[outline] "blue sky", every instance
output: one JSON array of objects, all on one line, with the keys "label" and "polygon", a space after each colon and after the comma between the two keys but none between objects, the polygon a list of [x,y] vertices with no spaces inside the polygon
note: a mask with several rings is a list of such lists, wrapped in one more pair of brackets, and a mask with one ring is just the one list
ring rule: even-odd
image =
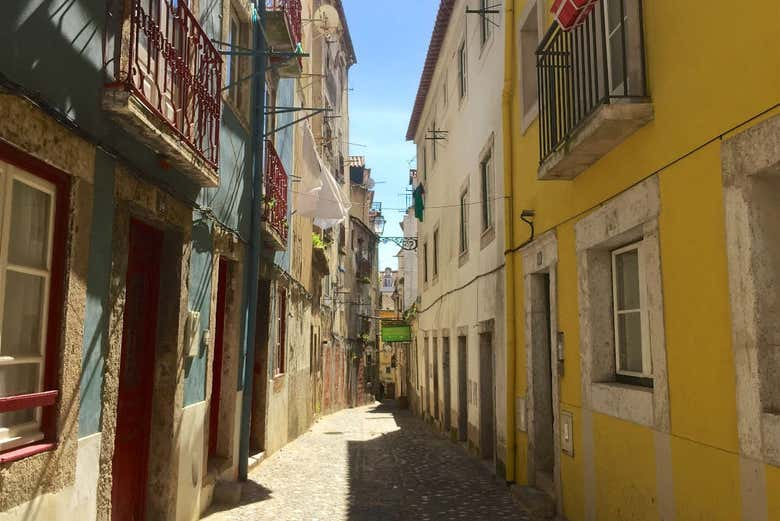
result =
[{"label": "blue sky", "polygon": [[[402,232],[399,226],[406,203],[404,192],[408,185],[408,169],[414,166],[415,151],[413,143],[406,141],[405,136],[420,77],[439,4],[439,0],[343,0],[347,21],[354,45],[358,63],[350,69],[350,143],[350,155],[366,155],[366,163],[372,170],[372,177],[377,181],[375,200],[383,203],[383,214],[387,220],[384,236],[401,236]],[[394,256],[398,249],[394,244],[380,245],[379,269],[389,266],[395,268],[397,263]]]}]

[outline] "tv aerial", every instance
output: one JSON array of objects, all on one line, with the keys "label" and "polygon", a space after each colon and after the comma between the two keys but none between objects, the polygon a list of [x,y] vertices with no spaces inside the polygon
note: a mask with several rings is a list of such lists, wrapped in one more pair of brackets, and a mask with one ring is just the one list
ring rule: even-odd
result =
[{"label": "tv aerial", "polygon": [[329,4],[323,4],[315,11],[314,16],[310,21],[314,24],[314,28],[320,37],[324,37],[329,39],[342,33],[343,29],[341,18],[337,9],[333,6]]}]

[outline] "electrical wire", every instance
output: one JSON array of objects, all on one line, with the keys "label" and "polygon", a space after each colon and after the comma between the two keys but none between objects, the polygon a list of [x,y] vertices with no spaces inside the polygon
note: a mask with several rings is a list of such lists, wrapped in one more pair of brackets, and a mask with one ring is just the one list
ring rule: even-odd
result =
[{"label": "electrical wire", "polygon": [[451,289],[440,295],[430,304],[417,312],[421,314],[427,311],[446,297],[467,287],[482,278],[495,273],[499,271],[505,267],[505,263],[501,263],[500,265],[490,270],[477,275],[468,282],[458,287]]}]

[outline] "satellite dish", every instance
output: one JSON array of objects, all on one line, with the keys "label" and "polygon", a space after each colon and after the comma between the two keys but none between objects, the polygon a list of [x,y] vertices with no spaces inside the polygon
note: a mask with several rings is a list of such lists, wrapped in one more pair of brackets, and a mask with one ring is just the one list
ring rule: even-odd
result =
[{"label": "satellite dish", "polygon": [[375,181],[374,180],[369,178],[369,179],[366,184],[367,189],[370,190],[374,189],[375,185]]},{"label": "satellite dish", "polygon": [[341,32],[342,24],[338,11],[334,6],[327,4],[323,4],[315,11],[313,19],[316,30],[318,31],[320,35],[330,35]]}]

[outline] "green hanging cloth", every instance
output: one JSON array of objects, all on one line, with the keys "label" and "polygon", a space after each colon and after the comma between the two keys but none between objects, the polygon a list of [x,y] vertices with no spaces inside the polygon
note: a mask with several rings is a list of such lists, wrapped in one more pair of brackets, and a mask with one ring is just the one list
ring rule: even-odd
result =
[{"label": "green hanging cloth", "polygon": [[419,184],[413,192],[414,210],[415,217],[421,222],[423,222],[424,206],[424,197],[425,191],[423,185]]}]

